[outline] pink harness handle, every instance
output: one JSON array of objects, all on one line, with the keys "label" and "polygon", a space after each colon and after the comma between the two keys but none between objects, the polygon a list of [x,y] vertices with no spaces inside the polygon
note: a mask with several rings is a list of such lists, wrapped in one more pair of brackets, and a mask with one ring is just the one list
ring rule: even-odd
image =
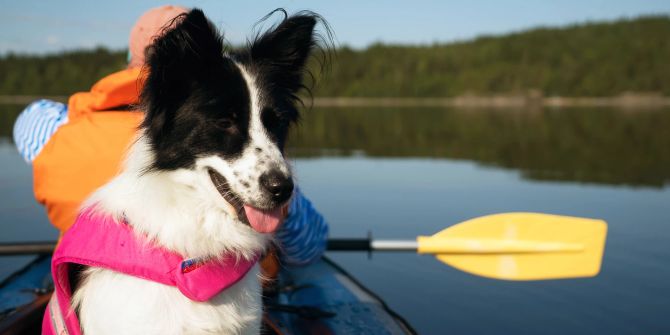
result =
[{"label": "pink harness handle", "polygon": [[68,273],[70,263],[107,269],[178,288],[183,295],[192,300],[202,302],[210,299],[242,279],[258,261],[258,255],[251,260],[238,259],[232,255],[225,255],[217,259],[204,260],[192,259],[185,260],[178,254],[149,242],[146,238],[134,232],[126,222],[116,222],[112,217],[88,209],[81,213],[74,224],[64,235],[52,258],[52,272],[55,288],[53,296],[45,313],[42,334],[59,334],[80,335],[81,331],[78,319],[71,306],[71,289]]}]

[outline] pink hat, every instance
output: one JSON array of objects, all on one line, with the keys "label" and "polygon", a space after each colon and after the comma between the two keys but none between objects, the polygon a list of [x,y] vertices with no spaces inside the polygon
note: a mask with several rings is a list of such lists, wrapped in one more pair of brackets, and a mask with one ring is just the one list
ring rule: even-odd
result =
[{"label": "pink hat", "polygon": [[137,21],[130,32],[129,43],[129,61],[128,68],[143,66],[145,59],[145,50],[161,32],[164,27],[172,22],[172,20],[180,14],[188,12],[186,8],[179,6],[167,5],[151,9],[143,14]]}]

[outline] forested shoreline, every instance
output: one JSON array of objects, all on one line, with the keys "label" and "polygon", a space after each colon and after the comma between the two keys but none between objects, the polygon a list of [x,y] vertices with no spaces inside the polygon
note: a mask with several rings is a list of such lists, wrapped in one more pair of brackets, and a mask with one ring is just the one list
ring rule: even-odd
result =
[{"label": "forested shoreline", "polygon": [[[509,95],[525,95],[529,92],[536,92],[542,96],[592,97],[619,96],[633,92],[658,96],[670,96],[670,16],[656,16],[611,22],[583,24],[559,28],[539,28],[501,36],[483,37],[464,42],[416,46],[375,44],[361,51],[343,46],[333,50],[330,65],[323,73],[316,64],[312,65],[318,83],[312,92],[318,97],[405,97],[410,98]],[[68,95],[88,88],[101,77],[123,68],[126,62],[126,51],[99,49],[81,50],[48,55],[32,55],[8,54],[0,57],[0,95]]]}]

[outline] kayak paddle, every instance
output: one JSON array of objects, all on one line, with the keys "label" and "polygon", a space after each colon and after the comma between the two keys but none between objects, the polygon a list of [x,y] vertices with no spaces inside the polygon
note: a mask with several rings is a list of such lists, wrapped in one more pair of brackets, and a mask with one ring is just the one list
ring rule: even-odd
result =
[{"label": "kayak paddle", "polygon": [[440,261],[468,273],[490,278],[510,280],[531,280],[588,277],[593,277],[599,273],[605,245],[607,226],[602,220],[534,213],[503,213],[475,218],[447,228],[431,236],[419,236],[415,241],[356,239],[332,239],[328,241],[328,251],[415,251],[421,254],[433,254]]},{"label": "kayak paddle", "polygon": [[[420,254],[433,254],[442,262],[466,272],[490,278],[510,280],[531,280],[588,277],[596,276],[600,270],[605,244],[607,225],[602,220],[534,213],[504,213],[475,218],[449,227],[431,236],[420,236],[415,240],[328,239],[328,251],[414,251]],[[29,242],[6,244],[0,243],[0,255],[11,255],[45,253],[51,253],[55,246],[55,242]]]}]

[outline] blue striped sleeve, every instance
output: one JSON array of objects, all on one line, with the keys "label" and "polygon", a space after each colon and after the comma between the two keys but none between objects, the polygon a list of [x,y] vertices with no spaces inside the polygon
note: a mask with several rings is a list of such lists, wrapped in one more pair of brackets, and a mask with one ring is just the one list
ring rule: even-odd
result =
[{"label": "blue striped sleeve", "polygon": [[68,121],[68,113],[66,104],[43,99],[32,103],[23,110],[18,117],[14,125],[13,132],[13,136],[15,144],[19,152],[26,162],[31,163],[39,153],[57,129]]},{"label": "blue striped sleeve", "polygon": [[316,210],[308,199],[296,187],[296,190],[290,204],[288,214],[283,224],[276,234],[276,241],[280,251],[280,257],[283,263],[290,265],[305,265],[319,259],[325,250],[328,236],[328,224],[320,213]]}]

